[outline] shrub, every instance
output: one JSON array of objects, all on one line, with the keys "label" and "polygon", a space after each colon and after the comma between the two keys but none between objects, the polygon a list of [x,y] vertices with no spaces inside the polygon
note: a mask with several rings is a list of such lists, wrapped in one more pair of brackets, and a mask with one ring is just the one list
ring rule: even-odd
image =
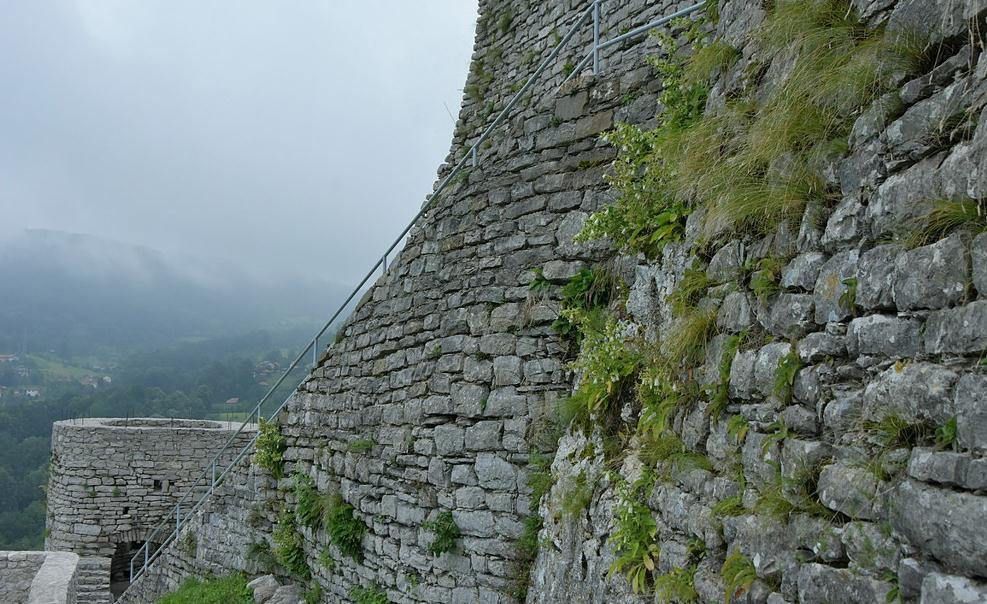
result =
[{"label": "shrub", "polygon": [[444,511],[438,514],[434,521],[423,524],[423,527],[431,531],[435,534],[433,541],[429,544],[427,548],[430,553],[437,556],[453,550],[456,544],[456,540],[461,536],[461,532],[459,528],[456,524],[451,511]]},{"label": "shrub", "polygon": [[182,583],[178,590],[159,599],[157,604],[250,604],[254,603],[252,591],[247,587],[247,580],[243,575],[236,574],[223,577],[215,577],[204,579],[191,578]]},{"label": "shrub", "polygon": [[268,470],[276,478],[282,478],[284,473],[284,461],[283,456],[287,446],[285,438],[281,433],[277,423],[261,419],[259,425],[259,433],[255,443],[254,462],[259,466]]}]

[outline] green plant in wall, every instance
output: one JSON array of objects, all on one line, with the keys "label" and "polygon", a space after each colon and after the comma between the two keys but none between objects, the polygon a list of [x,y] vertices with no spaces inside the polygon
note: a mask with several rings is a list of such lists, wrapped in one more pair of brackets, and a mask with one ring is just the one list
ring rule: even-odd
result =
[{"label": "green plant in wall", "polygon": [[956,448],[957,430],[957,417],[952,417],[944,424],[935,430],[934,439],[936,445],[938,449]]},{"label": "green plant in wall", "polygon": [[254,462],[259,466],[268,470],[276,478],[282,478],[284,474],[284,462],[283,455],[287,448],[287,443],[277,423],[261,419],[259,425],[259,432],[255,444]]},{"label": "green plant in wall", "polygon": [[804,365],[797,351],[794,342],[790,352],[779,359],[778,365],[775,370],[774,389],[774,393],[785,405],[790,404],[792,400],[795,378]]},{"label": "green plant in wall", "polygon": [[617,401],[621,392],[632,382],[633,377],[639,368],[642,357],[626,340],[628,325],[610,316],[599,331],[585,321],[581,322],[580,327],[584,334],[583,346],[572,368],[581,372],[580,384],[573,397],[583,406],[588,414],[608,410],[611,405]]},{"label": "green plant in wall", "polygon": [[655,571],[660,551],[656,541],[657,525],[650,509],[638,500],[638,494],[630,486],[625,484],[618,490],[618,502],[615,509],[616,528],[607,542],[614,548],[617,556],[610,568],[608,577],[619,573],[627,579],[635,593],[643,593],[649,586],[651,573]]},{"label": "green plant in wall", "polygon": [[664,604],[690,604],[698,601],[699,597],[694,587],[694,577],[696,570],[695,565],[683,568],[676,568],[665,574],[658,577],[655,581],[656,602]]},{"label": "green plant in wall", "polygon": [[501,34],[505,35],[509,32],[514,19],[514,14],[512,9],[507,9],[500,14],[498,21],[498,28]]},{"label": "green plant in wall", "polygon": [[336,562],[329,550],[323,550],[319,555],[319,562],[321,566],[330,571],[334,570],[336,566]]},{"label": "green plant in wall", "polygon": [[311,573],[304,549],[304,541],[302,536],[298,531],[294,512],[286,507],[281,512],[272,536],[274,543],[273,553],[278,563],[292,576],[307,580],[311,577]]},{"label": "green plant in wall", "polygon": [[756,571],[751,560],[738,551],[734,551],[725,560],[721,570],[725,591],[724,595],[725,601],[728,604],[735,598],[746,593],[757,578]]},{"label": "green plant in wall", "polygon": [[743,515],[747,512],[743,505],[741,495],[726,497],[715,504],[710,508],[714,517],[720,518]]},{"label": "green plant in wall", "polygon": [[563,499],[561,509],[563,515],[570,518],[574,518],[583,514],[589,506],[593,496],[594,486],[589,480],[585,471],[582,471],[569,481],[563,495]]},{"label": "green plant in wall", "polygon": [[926,210],[907,223],[897,235],[904,245],[909,248],[930,244],[959,230],[965,230],[975,235],[987,231],[987,201],[966,199],[940,199],[928,202]]},{"label": "green plant in wall", "polygon": [[675,415],[679,410],[687,408],[697,401],[700,393],[697,384],[692,381],[678,382],[671,374],[661,359],[648,359],[641,374],[637,388],[637,397],[641,404],[641,410],[638,421],[638,433],[647,438],[659,438],[668,434]]},{"label": "green plant in wall", "polygon": [[294,491],[296,502],[296,515],[298,520],[302,525],[317,531],[321,527],[329,497],[319,492],[311,476],[299,473],[294,475]]},{"label": "green plant in wall", "polygon": [[[553,330],[565,337],[573,337],[578,341],[580,333],[580,323],[591,324],[596,323],[600,315],[592,316],[592,311],[604,308],[613,301],[626,295],[626,287],[620,280],[604,268],[598,266],[592,268],[582,269],[563,286],[560,307],[560,316],[552,324]],[[543,291],[546,286],[538,280],[539,275],[545,281],[543,273],[536,273],[536,281],[531,285]]]},{"label": "green plant in wall", "polygon": [[327,503],[323,519],[323,525],[330,538],[331,543],[337,547],[342,553],[359,562],[363,559],[362,539],[368,527],[354,513],[354,508],[344,500],[340,494],[336,493],[331,496]]},{"label": "green plant in wall", "polygon": [[770,298],[780,291],[779,281],[784,262],[783,259],[775,257],[768,257],[758,260],[753,266],[754,271],[750,278],[749,284],[751,289],[762,303],[766,303]]},{"label": "green plant in wall", "polygon": [[461,536],[461,532],[454,519],[451,511],[442,511],[433,521],[423,524],[423,528],[434,532],[434,538],[427,548],[430,553],[437,556],[453,550],[456,544],[456,540]]},{"label": "green plant in wall", "polygon": [[390,602],[385,591],[382,590],[378,585],[374,584],[366,587],[360,586],[355,586],[349,590],[349,595],[354,604],[389,604]]},{"label": "green plant in wall", "polygon": [[686,371],[702,364],[705,359],[707,345],[717,332],[717,308],[697,308],[676,320],[673,328],[666,333],[663,342],[663,351],[671,368],[675,370]]},{"label": "green plant in wall", "polygon": [[371,438],[363,438],[348,442],[347,449],[351,452],[361,454],[365,454],[371,451],[375,443],[375,441]]},{"label": "green plant in wall", "polygon": [[929,440],[933,438],[936,427],[925,421],[906,418],[894,413],[889,413],[877,420],[866,420],[861,423],[864,433],[873,437],[883,449],[888,450],[903,447],[911,448]]},{"label": "green plant in wall", "polygon": [[738,445],[743,443],[749,431],[749,420],[743,415],[738,414],[730,417],[727,424],[727,433]]},{"label": "green plant in wall", "polygon": [[257,542],[251,543],[248,547],[245,555],[246,559],[254,563],[266,574],[277,574],[279,570],[278,562],[271,548],[270,544],[266,541],[262,540]]},{"label": "green plant in wall", "polygon": [[[718,382],[708,387],[710,404],[707,414],[716,421],[726,411],[730,403],[729,390],[730,374],[734,358],[747,336],[747,331],[729,336],[724,342],[721,359],[718,368]],[[740,440],[747,434],[745,430]]]},{"label": "green plant in wall", "polygon": [[323,591],[321,586],[316,580],[311,581],[307,590],[303,594],[303,601],[307,604],[320,604],[322,601]]},{"label": "green plant in wall", "polygon": [[668,195],[663,186],[663,179],[667,178],[659,156],[660,152],[656,135],[626,124],[618,124],[615,130],[604,135],[604,140],[621,150],[613,166],[614,174],[607,180],[621,193],[618,202],[593,214],[574,240],[582,242],[608,237],[618,249],[634,253],[641,252],[652,258],[656,257],[667,243],[678,241],[682,237],[688,211],[683,203]]},{"label": "green plant in wall", "polygon": [[196,556],[198,543],[195,533],[188,529],[182,536],[179,543],[179,551],[187,558],[193,558]]},{"label": "green plant in wall", "polygon": [[741,54],[739,50],[721,41],[715,41],[709,44],[702,45],[695,51],[686,64],[683,70],[682,77],[683,81],[688,84],[707,84],[710,78],[718,75],[731,66],[739,59]]},{"label": "green plant in wall", "polygon": [[706,271],[701,268],[686,268],[682,277],[677,284],[672,294],[668,296],[667,300],[670,304],[673,313],[677,316],[685,316],[691,312],[706,293],[712,283],[708,277]]},{"label": "green plant in wall", "polygon": [[858,282],[857,278],[851,278],[853,277],[841,281],[845,288],[838,300],[838,305],[852,315],[855,315],[856,309],[856,301]]}]

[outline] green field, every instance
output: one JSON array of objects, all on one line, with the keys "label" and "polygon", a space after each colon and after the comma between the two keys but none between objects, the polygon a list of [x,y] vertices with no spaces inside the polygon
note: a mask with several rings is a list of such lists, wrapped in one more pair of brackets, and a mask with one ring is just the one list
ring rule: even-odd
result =
[{"label": "green field", "polygon": [[25,357],[32,360],[46,379],[58,381],[76,381],[88,375],[98,375],[94,371],[68,364],[61,361],[51,359],[38,355],[30,354]]}]

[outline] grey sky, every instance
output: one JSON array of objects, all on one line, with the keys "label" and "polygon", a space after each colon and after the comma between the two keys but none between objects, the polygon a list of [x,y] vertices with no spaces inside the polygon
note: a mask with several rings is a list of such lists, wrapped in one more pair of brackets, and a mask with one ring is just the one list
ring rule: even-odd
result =
[{"label": "grey sky", "polygon": [[237,260],[245,266],[265,269],[290,263],[346,285],[355,279],[419,208],[447,151],[470,58],[477,0],[0,0],[0,222],[4,228],[45,228],[88,233],[162,249]]}]

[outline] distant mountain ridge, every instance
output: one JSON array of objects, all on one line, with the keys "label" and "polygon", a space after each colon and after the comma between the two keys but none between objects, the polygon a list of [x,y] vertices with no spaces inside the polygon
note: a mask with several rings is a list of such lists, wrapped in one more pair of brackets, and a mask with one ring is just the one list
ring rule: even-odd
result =
[{"label": "distant mountain ridge", "polygon": [[0,351],[53,350],[61,354],[84,354],[100,346],[142,349],[189,337],[209,337],[253,330],[316,325],[342,298],[343,286],[313,280],[291,270],[291,259],[284,259],[285,272],[276,276],[238,267],[229,262],[168,254],[154,249],[110,240],[91,235],[36,229],[15,232],[0,238]]}]

